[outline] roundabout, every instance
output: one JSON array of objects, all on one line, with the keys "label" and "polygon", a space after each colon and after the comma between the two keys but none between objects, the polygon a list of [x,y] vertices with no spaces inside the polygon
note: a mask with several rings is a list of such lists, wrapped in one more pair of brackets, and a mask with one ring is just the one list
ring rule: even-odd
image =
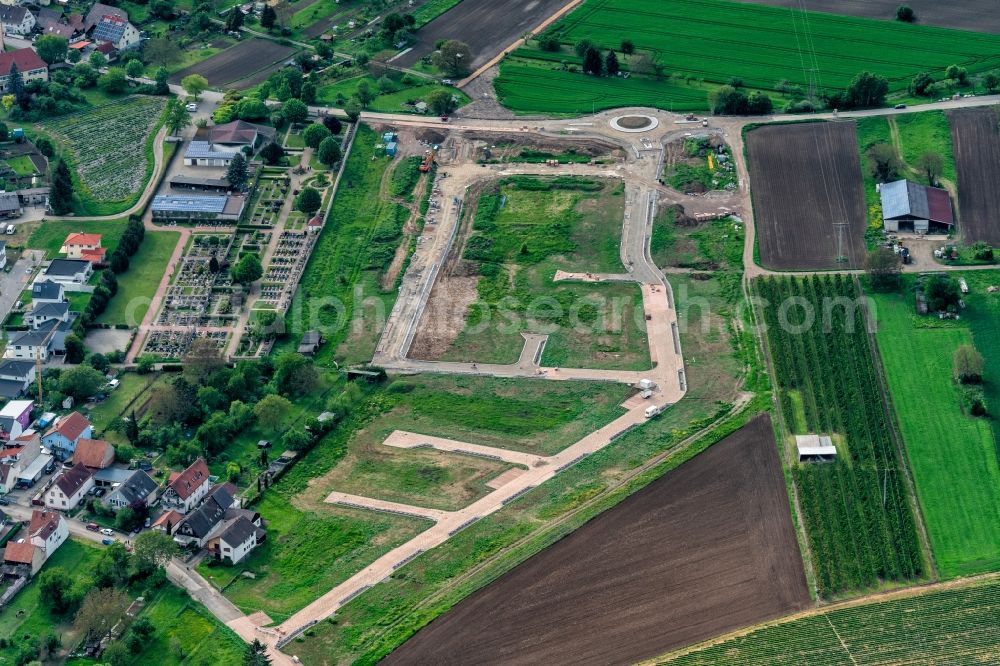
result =
[{"label": "roundabout", "polygon": [[655,129],[659,124],[659,120],[653,116],[637,114],[614,117],[610,122],[611,127],[616,130],[627,133],[637,133],[649,131]]}]

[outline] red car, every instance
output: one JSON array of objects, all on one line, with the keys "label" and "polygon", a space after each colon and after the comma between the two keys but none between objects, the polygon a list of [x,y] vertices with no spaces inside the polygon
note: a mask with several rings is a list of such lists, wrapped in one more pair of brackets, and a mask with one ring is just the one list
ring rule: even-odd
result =
[{"label": "red car", "polygon": [[96,523],[91,522],[86,525],[86,529],[95,532],[99,530],[99,525]]}]

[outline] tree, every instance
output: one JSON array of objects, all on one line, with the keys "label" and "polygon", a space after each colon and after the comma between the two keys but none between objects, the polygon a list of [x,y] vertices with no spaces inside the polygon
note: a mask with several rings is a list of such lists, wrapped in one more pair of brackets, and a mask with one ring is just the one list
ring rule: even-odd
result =
[{"label": "tree", "polygon": [[916,164],[917,168],[924,172],[927,178],[929,185],[933,186],[944,165],[943,159],[941,155],[933,151],[926,151],[919,156]]},{"label": "tree", "polygon": [[232,188],[242,190],[245,186],[249,178],[249,170],[247,160],[245,156],[242,152],[238,152],[232,158],[226,172],[226,178]]},{"label": "tree", "polygon": [[300,99],[307,104],[315,104],[316,100],[317,90],[316,85],[310,81],[305,81],[302,85],[300,95]]},{"label": "tree", "polygon": [[73,207],[73,183],[71,175],[65,162],[61,159],[57,161],[52,169],[50,198],[49,203],[53,213],[57,215],[64,215],[72,211]]},{"label": "tree", "polygon": [[472,60],[471,50],[466,43],[456,40],[445,40],[434,53],[432,57],[433,64],[450,75],[455,76],[467,72]]},{"label": "tree", "polygon": [[125,69],[126,75],[131,78],[140,78],[144,74],[145,68],[143,64],[140,60],[131,60],[126,64]]},{"label": "tree", "polygon": [[362,107],[367,107],[370,102],[374,99],[376,95],[374,91],[372,91],[370,86],[367,81],[362,80],[356,87],[354,96],[358,101]]},{"label": "tree", "polygon": [[282,437],[281,444],[283,448],[298,451],[303,451],[308,449],[312,443],[312,439],[304,430],[296,428],[286,431]]},{"label": "tree", "polygon": [[299,123],[304,123],[308,118],[309,113],[307,105],[296,97],[288,100],[282,105],[281,110],[287,122],[294,124]]},{"label": "tree", "polygon": [[73,610],[77,604],[79,600],[73,593],[73,580],[63,567],[48,567],[40,573],[38,581],[40,598],[43,605],[56,615],[63,615]]},{"label": "tree", "polygon": [[1000,74],[996,71],[990,71],[983,75],[982,81],[983,85],[989,93],[995,92],[1000,85]]},{"label": "tree", "polygon": [[846,101],[849,106],[863,108],[880,106],[884,104],[885,97],[888,92],[888,82],[886,78],[864,70],[853,79],[846,92]]},{"label": "tree", "polygon": [[926,95],[929,87],[935,82],[930,73],[926,72],[920,72],[912,80],[910,86],[910,91],[914,94],[920,96]]},{"label": "tree", "polygon": [[167,38],[154,38],[147,41],[142,50],[147,61],[151,64],[163,67],[169,66],[180,62],[183,57],[183,52],[174,40]]},{"label": "tree", "polygon": [[358,120],[362,111],[362,107],[358,101],[354,98],[352,98],[344,105],[344,110],[348,117],[352,122]]},{"label": "tree", "polygon": [[583,62],[583,69],[584,73],[600,76],[603,72],[603,67],[604,65],[599,52],[596,48],[591,47],[585,52]]},{"label": "tree", "polygon": [[261,399],[254,407],[253,411],[258,423],[266,429],[273,430],[277,429],[281,424],[292,407],[292,403],[288,399],[276,394],[270,394]]},{"label": "tree", "polygon": [[773,109],[773,103],[769,96],[760,91],[756,91],[750,94],[747,103],[747,113],[750,115],[766,115],[771,113]]},{"label": "tree", "polygon": [[574,51],[578,57],[582,58],[586,55],[587,51],[594,47],[594,45],[590,40],[586,39],[582,39],[574,45]]},{"label": "tree", "polygon": [[153,0],[150,4],[150,9],[149,13],[155,18],[167,20],[174,18],[175,14],[174,0]]},{"label": "tree", "polygon": [[105,383],[105,377],[95,369],[85,365],[80,365],[65,371],[60,375],[59,384],[59,392],[72,397],[78,401],[86,399],[96,394]]},{"label": "tree", "polygon": [[961,298],[960,288],[956,280],[948,275],[936,274],[927,279],[924,286],[924,293],[928,308],[931,312],[952,311],[956,309]]},{"label": "tree", "polygon": [[869,252],[865,261],[865,270],[874,291],[887,292],[898,290],[900,285],[902,265],[900,258],[895,252],[888,248],[880,247]]},{"label": "tree", "polygon": [[243,661],[244,666],[270,666],[271,660],[267,653],[267,647],[256,638],[247,646]]},{"label": "tree", "polygon": [[239,31],[244,22],[244,17],[243,13],[237,5],[231,9],[226,18],[226,30],[233,32]]},{"label": "tree", "polygon": [[165,121],[167,128],[172,134],[176,134],[183,129],[189,126],[192,120],[191,115],[183,104],[177,98],[173,98],[168,101],[167,105]]},{"label": "tree", "polygon": [[204,76],[197,74],[191,74],[181,79],[181,86],[187,93],[196,99],[208,88],[208,81]]},{"label": "tree", "polygon": [[145,530],[136,537],[133,543],[133,557],[137,570],[144,572],[151,572],[157,568],[166,565],[171,559],[179,553],[179,547],[172,537],[160,530]]},{"label": "tree", "polygon": [[66,362],[76,364],[81,363],[85,356],[85,349],[83,341],[75,334],[71,333],[65,337],[64,343],[66,350]]},{"label": "tree", "polygon": [[341,149],[337,140],[331,136],[325,139],[320,143],[317,154],[319,161],[330,168],[341,159]]},{"label": "tree", "polygon": [[22,105],[27,96],[25,89],[23,78],[15,62],[12,62],[8,76],[8,90],[13,96],[17,104]]},{"label": "tree", "polygon": [[108,64],[107,55],[106,57],[102,52],[94,50],[88,58],[88,62],[94,69],[99,70]]},{"label": "tree", "polygon": [[984,363],[982,355],[970,344],[963,344],[957,348],[953,356],[954,362],[954,375],[956,380],[962,384],[971,384],[980,383],[982,379]]},{"label": "tree", "polygon": [[896,19],[902,22],[911,23],[915,22],[916,18],[914,10],[907,5],[900,5],[896,11]]},{"label": "tree", "polygon": [[322,120],[323,124],[329,129],[332,135],[336,136],[340,134],[342,130],[342,123],[338,118],[332,115],[325,115]]},{"label": "tree", "polygon": [[709,97],[710,103],[714,115],[743,115],[748,113],[749,105],[749,99],[745,92],[730,85],[725,85],[712,92]]},{"label": "tree", "polygon": [[68,52],[68,42],[66,38],[51,34],[46,34],[39,37],[34,43],[34,47],[39,57],[49,65],[62,62],[66,59]]},{"label": "tree", "polygon": [[74,626],[77,632],[83,636],[90,634],[99,639],[107,635],[110,631],[120,620],[128,606],[129,600],[125,592],[110,587],[102,589],[92,589],[85,598],[74,619]]},{"label": "tree", "polygon": [[98,85],[106,92],[112,94],[117,94],[121,93],[126,89],[128,84],[125,70],[121,67],[111,67],[102,75],[98,78]]},{"label": "tree", "polygon": [[197,338],[192,343],[188,351],[182,359],[185,376],[196,384],[205,384],[212,375],[226,365],[221,351],[215,341],[208,338]]},{"label": "tree", "polygon": [[233,282],[244,285],[248,285],[260,279],[263,273],[260,259],[256,254],[248,253],[242,257],[238,263],[231,270],[231,274]]},{"label": "tree", "polygon": [[954,64],[946,67],[946,78],[957,82],[963,85],[968,82],[968,73],[966,68]]},{"label": "tree", "polygon": [[635,51],[635,47],[633,41],[629,39],[624,39],[620,45],[620,49],[624,55],[632,55]]},{"label": "tree", "polygon": [[620,67],[616,54],[613,50],[609,50],[606,56],[604,64],[605,71],[608,76],[615,76],[619,73]]},{"label": "tree", "polygon": [[440,116],[446,115],[450,113],[454,110],[455,106],[454,95],[447,89],[443,88],[439,88],[432,91],[425,96],[424,100],[433,113]]},{"label": "tree", "polygon": [[106,355],[99,353],[94,353],[88,360],[89,363],[94,369],[106,374],[110,368],[111,364]]},{"label": "tree", "polygon": [[274,379],[277,389],[281,394],[294,396],[307,393],[315,388],[318,380],[318,374],[310,361],[302,355],[295,352],[286,352],[279,356],[275,363]]},{"label": "tree", "polygon": [[121,531],[128,532],[138,525],[140,519],[135,509],[127,506],[121,508],[116,515],[115,520],[115,527]]},{"label": "tree", "polygon": [[874,178],[880,182],[889,182],[896,179],[901,168],[901,162],[895,149],[889,144],[885,142],[879,142],[870,146],[866,152],[872,164],[872,173]]},{"label": "tree", "polygon": [[81,50],[79,49],[73,49],[68,52],[66,59],[70,64],[75,64],[81,61],[82,57]]},{"label": "tree", "polygon": [[238,118],[245,120],[259,120],[266,119],[269,114],[269,109],[264,101],[256,97],[247,97],[239,102],[237,109]]},{"label": "tree", "polygon": [[306,145],[317,150],[322,141],[330,136],[330,131],[323,125],[319,123],[312,123],[303,130],[302,137]]},{"label": "tree", "polygon": [[277,19],[276,13],[270,5],[265,3],[265,5],[261,12],[260,19],[260,25],[264,28],[269,31],[273,28]]},{"label": "tree", "polygon": [[166,68],[161,66],[156,69],[154,75],[154,92],[158,95],[165,95],[169,93],[169,72]]},{"label": "tree", "polygon": [[284,156],[284,149],[274,141],[272,141],[265,145],[260,154],[267,164],[272,165],[278,164]]},{"label": "tree", "polygon": [[559,38],[555,35],[547,33],[548,34],[541,35],[538,39],[538,46],[542,51],[551,52],[558,52],[561,48],[561,44]]},{"label": "tree", "polygon": [[310,217],[318,211],[322,204],[322,198],[318,191],[310,187],[304,187],[296,199],[296,209],[304,213]]}]

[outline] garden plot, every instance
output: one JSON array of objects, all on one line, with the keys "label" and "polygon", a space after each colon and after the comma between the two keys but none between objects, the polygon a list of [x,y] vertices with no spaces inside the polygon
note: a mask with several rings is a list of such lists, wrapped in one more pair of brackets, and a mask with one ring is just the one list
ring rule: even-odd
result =
[{"label": "garden plot", "polygon": [[42,123],[38,127],[42,132],[52,135],[68,152],[75,166],[79,182],[79,193],[99,204],[120,204],[123,208],[140,193],[153,167],[151,138],[160,121],[165,102],[164,98],[148,96],[130,96],[104,105]]},{"label": "garden plot", "polygon": [[251,213],[245,224],[252,226],[272,227],[276,225],[280,217],[280,213],[288,197],[290,188],[290,179],[286,176],[278,177],[260,177],[250,207]]},{"label": "garden plot", "polygon": [[663,175],[667,183],[676,190],[688,194],[700,194],[713,190],[734,191],[737,187],[737,177],[731,151],[720,135],[705,135],[686,138],[671,142],[667,146]]}]

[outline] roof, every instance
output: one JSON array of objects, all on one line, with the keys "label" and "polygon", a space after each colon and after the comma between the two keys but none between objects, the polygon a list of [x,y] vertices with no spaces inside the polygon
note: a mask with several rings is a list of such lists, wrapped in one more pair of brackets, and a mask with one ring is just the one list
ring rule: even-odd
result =
[{"label": "roof", "polygon": [[30,361],[7,359],[0,362],[0,375],[23,377],[27,376],[34,368],[34,363]]},{"label": "roof", "polygon": [[229,189],[230,185],[229,181],[224,178],[205,178],[183,175],[175,175],[170,180],[171,186],[180,187],[190,187],[194,186],[224,189]]},{"label": "roof", "polygon": [[90,264],[86,261],[75,259],[54,259],[45,271],[45,275],[50,275],[66,277],[71,277],[86,271]]},{"label": "roof", "polygon": [[97,248],[93,249],[85,249],[80,252],[80,258],[89,262],[102,262],[106,256],[107,248]]},{"label": "roof", "polygon": [[62,285],[49,280],[44,280],[39,282],[35,282],[32,286],[32,295],[33,299],[45,299],[47,300],[58,299],[60,292],[64,289]]},{"label": "roof", "polygon": [[7,379],[0,379],[0,397],[5,398],[14,398],[20,395],[24,389],[24,385],[22,381]]},{"label": "roof", "polygon": [[17,418],[29,410],[34,406],[34,402],[30,400],[17,400],[9,402],[0,409],[0,416]]},{"label": "roof", "polygon": [[120,467],[111,466],[106,468],[95,471],[94,475],[95,481],[105,484],[112,484],[121,483],[127,480],[132,475],[133,470]]},{"label": "roof", "polygon": [[152,206],[152,211],[189,212],[221,213],[225,210],[228,197],[224,195],[157,195],[154,199]]},{"label": "roof", "polygon": [[226,511],[232,504],[232,497],[224,487],[217,487],[195,511],[191,512],[183,522],[189,529],[192,535],[200,539],[208,535],[223,518]]},{"label": "roof", "polygon": [[309,330],[304,333],[301,340],[301,344],[314,344],[318,345],[321,341],[321,335],[319,331],[315,330]]},{"label": "roof", "polygon": [[795,435],[797,449],[800,456],[828,456],[837,454],[837,450],[829,436],[812,435]]},{"label": "roof", "polygon": [[68,39],[73,35],[75,31],[74,28],[66,24],[59,22],[50,22],[44,29],[44,33],[59,36]]},{"label": "roof", "polygon": [[96,25],[92,36],[95,41],[115,43],[119,42],[124,34],[129,24],[128,20],[119,16],[111,15],[103,15]]},{"label": "roof", "polygon": [[152,523],[152,527],[162,527],[165,529],[168,522],[170,523],[171,529],[177,525],[183,520],[184,515],[174,510],[170,510],[164,513]]},{"label": "roof", "polygon": [[50,430],[46,435],[59,434],[70,440],[75,441],[79,440],[82,434],[91,424],[87,418],[78,412],[72,412],[58,421]]},{"label": "roof", "polygon": [[20,6],[2,5],[0,8],[0,22],[11,24],[21,24],[29,12],[26,7]]},{"label": "roof", "polygon": [[129,505],[143,501],[153,492],[158,488],[157,482],[148,475],[145,471],[139,470],[135,470],[135,472],[114,491],[122,496],[122,497]]},{"label": "roof", "polygon": [[246,542],[255,534],[257,527],[245,517],[239,517],[230,524],[223,532],[220,536],[220,540],[232,546],[237,546]]},{"label": "roof", "polygon": [[253,124],[239,119],[228,123],[210,128],[209,139],[212,143],[243,145],[249,145],[254,143],[259,135],[268,138],[274,137],[276,132],[275,128]]},{"label": "roof", "polygon": [[16,193],[12,192],[8,193],[4,192],[0,192],[0,211],[13,211],[20,210],[21,207],[20,200]]},{"label": "roof", "polygon": [[73,456],[76,463],[84,465],[91,468],[104,468],[114,460],[115,451],[113,446],[108,442],[104,440],[85,438],[80,438],[78,442]]},{"label": "roof", "polygon": [[41,454],[34,459],[19,475],[19,478],[32,479],[39,475],[46,466],[53,461],[53,456],[45,454]]},{"label": "roof", "polygon": [[60,514],[54,511],[42,510],[33,510],[29,525],[28,532],[31,537],[38,537],[45,541],[54,532],[56,531],[62,518]]},{"label": "roof", "polygon": [[186,499],[193,494],[195,490],[208,480],[209,472],[206,462],[203,458],[199,458],[169,483],[170,488],[174,490],[181,499]]},{"label": "roof", "polygon": [[78,463],[71,468],[65,471],[56,478],[55,484],[63,494],[69,497],[73,496],[93,475],[92,471],[82,464]]},{"label": "roof", "polygon": [[36,546],[27,541],[22,543],[12,542],[8,542],[4,551],[4,561],[30,565],[32,564],[34,559]]},{"label": "roof", "polygon": [[68,234],[62,246],[84,245],[101,247],[102,234],[94,234],[79,232]]},{"label": "roof", "polygon": [[115,51],[114,45],[110,42],[104,41],[106,42],[102,42],[95,47],[95,50],[103,54],[108,55]]},{"label": "roof", "polygon": [[100,3],[95,3],[88,12],[83,22],[84,28],[88,31],[93,27],[99,23],[104,16],[117,16],[128,20],[128,15],[125,10],[115,7]]},{"label": "roof", "polygon": [[0,76],[5,76],[10,73],[12,64],[16,64],[18,71],[23,72],[38,69],[47,68],[46,64],[32,48],[24,48],[8,52],[0,53]]},{"label": "roof", "polygon": [[43,26],[53,22],[59,21],[62,17],[62,9],[58,9],[43,7],[36,12],[36,21]]},{"label": "roof", "polygon": [[904,217],[912,217],[929,220],[940,224],[953,225],[954,220],[950,197],[945,190],[922,185],[905,180],[881,184],[880,191],[884,219],[892,219]]},{"label": "roof", "polygon": [[33,309],[28,315],[30,317],[41,317],[45,316],[54,317],[61,317],[69,311],[69,302],[44,302]]},{"label": "roof", "polygon": [[227,150],[223,148],[217,148],[208,141],[198,140],[192,140],[185,152],[185,158],[204,159],[230,159],[239,151],[235,150]]}]

